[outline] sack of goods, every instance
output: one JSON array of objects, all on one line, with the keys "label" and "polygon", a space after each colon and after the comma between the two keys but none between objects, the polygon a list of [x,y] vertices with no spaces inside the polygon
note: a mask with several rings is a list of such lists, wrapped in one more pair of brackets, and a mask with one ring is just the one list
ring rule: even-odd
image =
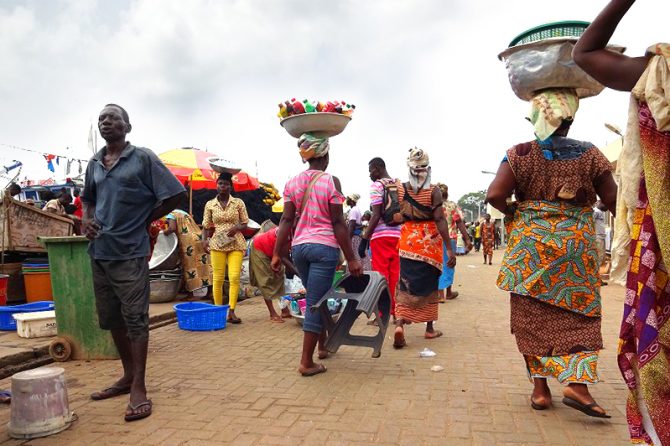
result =
[{"label": "sack of goods", "polygon": [[[576,65],[572,57],[572,51],[576,42],[588,26],[589,22],[575,21],[565,21],[543,25],[529,30],[514,38],[508,48],[498,56],[506,65],[511,86],[515,94],[522,100],[529,101],[540,91],[548,89],[564,88],[576,90],[577,96],[581,98],[596,96],[605,88]],[[609,44],[608,49],[614,52],[624,53],[625,48]]]}]

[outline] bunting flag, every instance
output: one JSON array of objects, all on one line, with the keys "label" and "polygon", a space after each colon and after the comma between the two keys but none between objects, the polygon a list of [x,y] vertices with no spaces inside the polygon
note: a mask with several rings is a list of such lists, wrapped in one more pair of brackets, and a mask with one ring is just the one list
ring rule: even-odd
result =
[{"label": "bunting flag", "polygon": [[53,164],[53,160],[58,158],[54,155],[48,154],[47,153],[44,157],[47,163],[47,167],[51,172],[55,173],[55,168]]}]

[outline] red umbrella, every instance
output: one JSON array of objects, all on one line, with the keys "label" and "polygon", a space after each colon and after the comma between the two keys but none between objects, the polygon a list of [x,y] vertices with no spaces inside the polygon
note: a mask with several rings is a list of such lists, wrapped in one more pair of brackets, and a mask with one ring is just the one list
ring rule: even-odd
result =
[{"label": "red umbrella", "polygon": [[[218,155],[194,148],[180,148],[161,153],[159,157],[170,171],[185,185],[189,185],[193,190],[208,189],[215,189],[218,173],[213,170],[207,160],[212,157],[219,157]],[[236,192],[259,189],[260,185],[258,180],[244,172],[241,172],[233,177],[233,186]]]},{"label": "red umbrella", "polygon": [[237,174],[233,176],[233,185],[236,192],[255,190],[259,188],[260,186],[258,179],[250,176],[247,172],[242,171]]}]

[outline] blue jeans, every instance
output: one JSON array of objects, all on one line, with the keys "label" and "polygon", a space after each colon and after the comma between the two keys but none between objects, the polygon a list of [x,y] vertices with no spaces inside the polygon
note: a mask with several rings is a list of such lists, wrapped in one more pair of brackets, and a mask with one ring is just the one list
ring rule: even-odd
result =
[{"label": "blue jeans", "polygon": [[309,309],[322,298],[331,287],[339,260],[339,249],[321,244],[307,243],[294,246],[292,250],[293,262],[306,289],[306,308],[303,331],[307,332],[320,333],[322,329],[321,314],[317,311],[313,312]]}]

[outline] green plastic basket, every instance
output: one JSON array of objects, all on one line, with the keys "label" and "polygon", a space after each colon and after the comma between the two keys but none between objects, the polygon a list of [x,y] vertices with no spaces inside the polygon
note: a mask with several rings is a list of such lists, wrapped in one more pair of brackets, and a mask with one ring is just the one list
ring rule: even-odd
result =
[{"label": "green plastic basket", "polygon": [[522,33],[516,37],[510,42],[509,47],[530,43],[546,39],[555,38],[579,38],[590,24],[589,22],[579,21],[561,21],[537,26]]}]

